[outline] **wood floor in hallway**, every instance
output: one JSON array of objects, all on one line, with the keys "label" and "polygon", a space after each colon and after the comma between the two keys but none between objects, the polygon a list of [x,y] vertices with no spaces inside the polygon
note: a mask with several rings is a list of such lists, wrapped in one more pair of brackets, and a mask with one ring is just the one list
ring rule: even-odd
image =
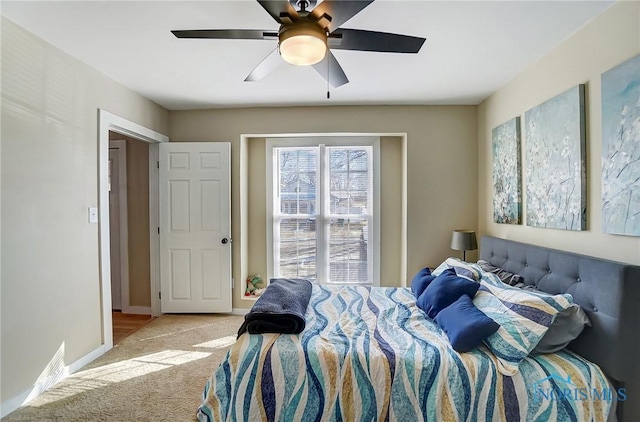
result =
[{"label": "wood floor in hallway", "polygon": [[123,313],[120,311],[113,311],[112,314],[113,336],[113,345],[117,344],[122,340],[142,327],[154,319],[149,315],[129,314]]}]

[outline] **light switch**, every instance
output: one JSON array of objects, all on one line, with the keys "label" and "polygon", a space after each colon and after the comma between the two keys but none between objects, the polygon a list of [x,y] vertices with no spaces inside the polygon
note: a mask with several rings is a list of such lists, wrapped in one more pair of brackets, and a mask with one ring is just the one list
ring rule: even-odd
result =
[{"label": "light switch", "polygon": [[89,218],[89,223],[97,223],[98,221],[98,208],[96,207],[89,207],[89,212],[88,210]]}]

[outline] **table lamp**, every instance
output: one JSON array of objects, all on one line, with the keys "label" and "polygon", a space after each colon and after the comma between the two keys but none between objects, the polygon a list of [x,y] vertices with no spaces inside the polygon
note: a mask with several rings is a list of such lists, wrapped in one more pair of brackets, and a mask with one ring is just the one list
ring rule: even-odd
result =
[{"label": "table lamp", "polygon": [[473,250],[477,249],[477,242],[475,232],[476,231],[463,229],[461,230],[454,230],[452,236],[451,245],[451,249],[456,250],[463,250],[463,261],[466,261],[466,250]]}]

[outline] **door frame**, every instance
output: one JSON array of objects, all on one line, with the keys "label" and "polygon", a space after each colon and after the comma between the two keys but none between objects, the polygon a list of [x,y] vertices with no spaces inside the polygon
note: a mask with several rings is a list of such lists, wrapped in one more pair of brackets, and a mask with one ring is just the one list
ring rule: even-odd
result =
[{"label": "door frame", "polygon": [[120,268],[120,278],[121,292],[120,296],[122,312],[130,312],[129,295],[129,271],[128,238],[128,209],[127,190],[126,147],[126,140],[122,139],[118,140],[109,140],[109,149],[117,149],[118,161],[119,164],[118,169],[119,218]]},{"label": "door frame", "polygon": [[160,305],[158,296],[159,288],[159,240],[157,235],[158,219],[158,182],[156,160],[152,161],[152,157],[158,157],[158,143],[169,142],[168,136],[162,134],[101,109],[98,109],[98,174],[99,234],[99,254],[102,330],[102,342],[105,352],[113,347],[110,258],[109,213],[108,164],[109,136],[110,131],[145,142],[150,144],[149,161],[150,159],[149,178],[150,189],[149,200],[150,226],[150,245],[151,311],[153,316],[160,316]]}]

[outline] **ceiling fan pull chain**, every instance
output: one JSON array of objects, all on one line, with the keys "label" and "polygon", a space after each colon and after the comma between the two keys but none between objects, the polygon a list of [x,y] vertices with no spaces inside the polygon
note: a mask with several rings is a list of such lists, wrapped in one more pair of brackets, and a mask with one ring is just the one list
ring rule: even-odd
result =
[{"label": "ceiling fan pull chain", "polygon": [[328,58],[327,60],[327,76],[326,80],[327,84],[327,98],[329,101],[330,97],[330,87],[329,83],[330,73],[330,64]]}]

